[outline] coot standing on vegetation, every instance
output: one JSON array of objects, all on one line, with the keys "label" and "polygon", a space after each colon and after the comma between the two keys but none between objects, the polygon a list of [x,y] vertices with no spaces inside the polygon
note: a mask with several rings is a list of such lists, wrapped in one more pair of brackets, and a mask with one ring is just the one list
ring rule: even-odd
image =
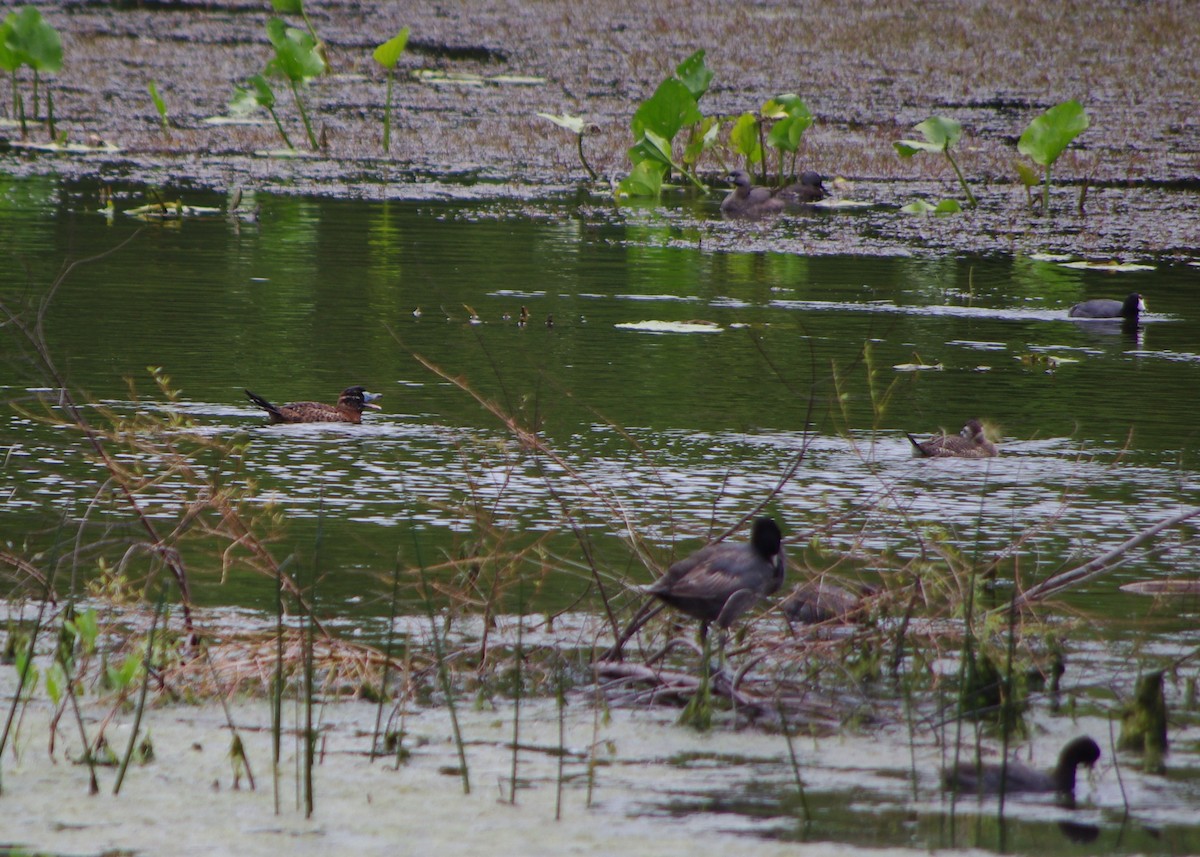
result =
[{"label": "coot standing on vegetation", "polygon": [[668,605],[700,620],[701,639],[706,641],[709,625],[715,622],[722,632],[722,638],[733,622],[760,598],[775,593],[783,583],[786,562],[781,530],[773,518],[764,517],[754,520],[749,544],[724,541],[709,545],[670,566],[665,574],[643,591],[657,598],[660,603],[650,602],[641,609],[612,648],[604,655],[604,659],[619,659],[624,644],[644,624]]},{"label": "coot standing on vegetation", "polygon": [[969,762],[960,763],[957,767],[942,771],[943,789],[970,794],[999,794],[1002,782],[1005,793],[1056,793],[1062,801],[1073,805],[1077,766],[1082,764],[1091,769],[1102,754],[1094,739],[1084,736],[1068,742],[1061,751],[1056,768],[1050,772],[1038,771],[1012,760],[1003,769],[997,764],[978,766]]},{"label": "coot standing on vegetation", "polygon": [[914,454],[921,457],[950,457],[977,458],[994,457],[998,455],[998,448],[986,436],[983,425],[980,420],[972,418],[963,426],[958,435],[938,435],[926,441],[919,441],[906,431],[906,435],[914,447]]},{"label": "coot standing on vegetation", "polygon": [[268,413],[270,424],[285,424],[328,422],[344,422],[357,424],[361,422],[362,414],[365,409],[380,410],[379,406],[373,402],[383,395],[367,392],[363,386],[355,386],[344,389],[340,395],[336,406],[317,402],[307,401],[276,405],[248,390],[243,391],[251,402]]},{"label": "coot standing on vegetation", "polygon": [[1068,312],[1068,316],[1072,318],[1111,319],[1119,318],[1136,324],[1141,313],[1149,310],[1142,296],[1137,293],[1132,293],[1122,301],[1111,299],[1092,299],[1073,305]]}]

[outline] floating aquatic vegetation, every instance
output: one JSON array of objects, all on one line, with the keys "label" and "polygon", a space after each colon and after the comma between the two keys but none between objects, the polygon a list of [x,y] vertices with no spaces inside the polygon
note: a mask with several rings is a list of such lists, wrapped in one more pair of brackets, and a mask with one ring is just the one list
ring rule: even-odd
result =
[{"label": "floating aquatic vegetation", "polygon": [[1150,271],[1157,269],[1154,265],[1135,263],[1122,263],[1114,261],[1104,262],[1077,261],[1061,262],[1062,266],[1067,268],[1115,273]]},{"label": "floating aquatic vegetation", "polygon": [[720,333],[723,329],[716,323],[704,321],[691,321],[683,322],[647,320],[639,322],[618,323],[613,326],[617,328],[652,333]]}]

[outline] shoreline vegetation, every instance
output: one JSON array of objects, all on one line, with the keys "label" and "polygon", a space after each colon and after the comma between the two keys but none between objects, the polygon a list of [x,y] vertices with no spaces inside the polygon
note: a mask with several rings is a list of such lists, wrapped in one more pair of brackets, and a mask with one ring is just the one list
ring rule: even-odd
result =
[{"label": "shoreline vegetation", "polygon": [[[523,784],[525,734],[534,719],[581,708],[607,719],[615,710],[680,712],[680,721],[727,736],[749,730],[785,741],[799,796],[805,787],[793,740],[901,732],[916,752],[930,741],[951,757],[979,755],[984,744],[998,741],[1004,753],[1065,710],[1097,718],[1121,716],[1117,699],[1062,680],[1072,660],[1066,640],[1077,617],[1046,600],[1122,565],[1131,551],[1199,516],[1200,508],[1180,511],[1108,552],[1029,586],[1021,577],[1022,533],[1006,551],[973,557],[945,534],[913,531],[920,552],[906,557],[859,546],[844,555],[809,545],[790,565],[791,581],[818,579],[865,592],[855,613],[811,625],[789,622],[778,607],[790,586],[736,627],[726,663],[708,678],[686,619],[651,622],[632,643],[627,663],[595,660],[615,638],[638,596],[623,578],[591,561],[588,514],[564,498],[585,492],[623,526],[630,554],[655,569],[654,552],[615,497],[585,479],[524,414],[516,414],[417,354],[418,362],[490,412],[511,438],[513,458],[537,463],[549,493],[562,498],[563,529],[578,534],[578,555],[555,552],[544,534],[525,534],[489,517],[488,504],[467,498],[477,513],[470,551],[457,557],[425,558],[415,528],[399,551],[389,579],[389,619],[369,644],[324,623],[321,527],[310,550],[279,556],[288,523],[283,509],[250,501],[251,486],[241,475],[246,438],[206,434],[180,409],[169,377],[157,368],[150,373],[161,408],[121,411],[93,402],[78,403],[45,343],[42,318],[59,285],[76,270],[69,266],[39,303],[0,308],[43,376],[45,393],[17,405],[27,417],[60,427],[65,450],[83,450],[107,475],[85,521],[60,520],[45,549],[3,552],[10,587],[5,652],[12,687],[0,755],[18,748],[23,767],[39,755],[27,740],[48,718],[52,759],[63,740],[91,784],[80,791],[114,790],[161,752],[143,722],[157,707],[169,712],[216,701],[224,712],[233,782],[272,783],[277,807],[285,803],[283,771],[290,764],[305,816],[319,813],[328,706],[357,699],[375,706],[374,727],[357,731],[358,752],[404,764],[412,752],[404,723],[417,712],[441,712],[459,762],[442,766],[468,796],[481,786],[471,763],[470,711],[495,709],[511,729],[511,767],[500,793],[514,801]],[[192,604],[189,576],[195,564],[268,577],[276,591],[275,615],[209,626],[209,612]],[[547,581],[567,568],[592,580],[578,609],[532,614],[525,605]],[[245,727],[230,714],[229,702],[258,707],[271,735],[270,763],[246,755]],[[780,491],[804,461],[804,446],[775,486]],[[744,514],[741,525],[772,505],[772,492]],[[593,777],[600,763],[593,740],[585,775]],[[1177,675],[1194,654],[1180,654],[1167,669]],[[1162,737],[1166,731],[1162,681],[1157,686]],[[102,771],[117,768],[112,787]]]}]

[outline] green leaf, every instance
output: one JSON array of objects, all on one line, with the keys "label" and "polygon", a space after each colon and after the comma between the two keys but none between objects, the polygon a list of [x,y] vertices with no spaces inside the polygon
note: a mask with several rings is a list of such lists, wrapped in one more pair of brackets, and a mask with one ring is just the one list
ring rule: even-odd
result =
[{"label": "green leaf", "polygon": [[15,56],[18,66],[27,65],[36,71],[54,73],[60,70],[63,58],[61,40],[56,29],[44,21],[39,11],[34,6],[26,6],[18,12],[9,13],[5,21],[7,32],[4,40],[8,50]]},{"label": "green leaf", "polygon": [[75,626],[81,641],[84,651],[89,653],[94,651],[99,634],[98,618],[94,608],[90,608],[75,617]]},{"label": "green leaf", "polygon": [[901,211],[905,213],[923,215],[931,214],[941,216],[961,212],[961,204],[955,199],[945,199],[934,205],[922,200],[918,199],[902,207]]},{"label": "green leaf", "polygon": [[11,13],[0,25],[0,69],[12,74],[20,68],[22,62],[15,51],[8,47],[11,30],[10,20],[16,13]]},{"label": "green leaf", "polygon": [[695,164],[703,153],[711,148],[717,143],[720,123],[716,117],[704,117],[699,125],[695,127],[684,150],[683,160],[685,164]]},{"label": "green leaf", "polygon": [[263,75],[257,74],[249,78],[250,90],[235,86],[235,94],[230,103],[230,111],[235,115],[243,115],[252,111],[259,106],[271,110],[275,104],[275,95],[269,83]]},{"label": "green leaf", "polygon": [[939,150],[955,145],[961,137],[962,131],[961,123],[953,119],[939,116],[932,116],[913,127],[922,134],[929,143],[936,145]]},{"label": "green leaf", "polygon": [[961,136],[961,124],[955,120],[944,117],[934,116],[914,126],[914,130],[919,130],[926,139],[923,141],[908,139],[893,142],[893,146],[901,158],[909,158],[920,152],[940,153],[957,143]]},{"label": "green leaf", "polygon": [[705,65],[705,49],[700,49],[679,64],[676,69],[676,73],[679,79],[687,88],[695,100],[699,100],[706,92],[714,76],[714,72]]},{"label": "green leaf", "polygon": [[657,162],[648,160],[637,163],[630,175],[620,182],[617,189],[617,196],[640,197],[650,197],[657,198],[660,194],[665,168]]},{"label": "green leaf", "polygon": [[269,20],[266,26],[268,37],[275,50],[275,58],[268,63],[265,69],[265,73],[284,77],[295,83],[301,83],[321,75],[325,70],[325,64],[311,35],[304,30],[288,27],[284,21],[278,18]]},{"label": "green leaf", "polygon": [[1015,164],[1019,180],[1024,187],[1031,188],[1037,186],[1040,181],[1038,174],[1025,163],[1018,161]]},{"label": "green leaf", "polygon": [[392,69],[400,59],[406,47],[409,38],[410,28],[406,26],[393,38],[379,45],[373,53],[374,60],[386,69]]},{"label": "green leaf", "polygon": [[639,106],[632,119],[631,129],[635,138],[640,138],[647,129],[670,141],[674,139],[680,128],[700,121],[702,117],[695,98],[686,85],[678,79],[668,78],[661,83],[653,95]]},{"label": "green leaf", "polygon": [[48,696],[49,696],[53,705],[57,707],[62,697],[62,692],[67,683],[67,679],[65,671],[60,663],[56,661],[47,670],[45,676],[45,684]]},{"label": "green leaf", "polygon": [[155,80],[151,80],[148,84],[147,88],[156,109],[160,117],[164,119],[167,117],[167,109],[164,101],[158,91]]},{"label": "green leaf", "polygon": [[581,117],[574,116],[567,114],[556,115],[540,112],[535,115],[546,119],[563,128],[573,132],[578,135],[583,135],[585,128],[585,120]]},{"label": "green leaf", "polygon": [[811,113],[801,98],[793,93],[789,93],[774,97],[765,102],[760,109],[760,114],[763,118],[777,120],[792,117],[806,117],[811,120]]},{"label": "green leaf", "polygon": [[1018,151],[1026,155],[1041,166],[1048,166],[1054,163],[1069,144],[1081,133],[1089,127],[1090,121],[1083,107],[1078,101],[1070,100],[1052,107],[1031,121],[1018,142]]},{"label": "green leaf", "polygon": [[647,130],[634,146],[629,149],[628,154],[632,163],[637,164],[647,161],[656,162],[666,168],[677,166],[672,159],[670,142],[651,130]]},{"label": "green leaf", "polygon": [[303,0],[271,0],[272,7],[278,12],[286,14],[303,14]]},{"label": "green leaf", "polygon": [[744,156],[750,164],[762,161],[763,153],[758,134],[758,120],[752,112],[744,112],[735,122],[731,129],[729,139],[735,151]]}]

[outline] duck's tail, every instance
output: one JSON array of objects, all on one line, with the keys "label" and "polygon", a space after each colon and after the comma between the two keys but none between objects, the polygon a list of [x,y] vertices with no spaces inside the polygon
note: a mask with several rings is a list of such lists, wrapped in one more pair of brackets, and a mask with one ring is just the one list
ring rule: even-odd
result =
[{"label": "duck's tail", "polygon": [[268,401],[249,390],[245,389],[244,391],[249,400],[255,405],[270,414],[273,418],[281,420],[283,415],[279,410],[277,406]]},{"label": "duck's tail", "polygon": [[920,441],[908,432],[905,432],[906,437],[909,439],[914,448],[919,454],[923,455],[927,454]]}]

